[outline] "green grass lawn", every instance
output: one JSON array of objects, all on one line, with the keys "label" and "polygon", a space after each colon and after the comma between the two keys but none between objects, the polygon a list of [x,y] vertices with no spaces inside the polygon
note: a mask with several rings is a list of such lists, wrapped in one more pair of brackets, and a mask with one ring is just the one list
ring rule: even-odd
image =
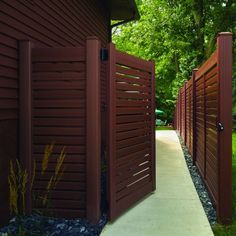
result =
[{"label": "green grass lawn", "polygon": [[232,147],[233,147],[233,185],[233,222],[231,225],[227,226],[223,226],[217,225],[213,227],[214,235],[217,236],[236,236],[236,132],[234,132],[233,135]]},{"label": "green grass lawn", "polygon": [[173,130],[173,127],[167,126],[156,126],[156,128],[154,129],[159,130]]}]

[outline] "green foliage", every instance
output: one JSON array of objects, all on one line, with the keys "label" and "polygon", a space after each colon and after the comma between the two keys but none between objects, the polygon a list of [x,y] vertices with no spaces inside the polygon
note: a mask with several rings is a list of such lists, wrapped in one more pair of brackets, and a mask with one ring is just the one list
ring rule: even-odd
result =
[{"label": "green foliage", "polygon": [[[157,107],[165,111],[169,119],[171,119],[177,94],[180,87],[190,78],[192,69],[200,66],[205,59],[215,50],[215,40],[218,32],[225,31],[230,31],[236,33],[236,3],[232,0],[174,0],[139,0],[137,2],[141,18],[139,21],[133,22],[117,27],[113,31],[113,40],[118,49],[145,59],[155,61],[156,83],[156,97]],[[236,118],[236,108],[233,108]],[[234,77],[236,77],[236,68],[234,72]],[[233,92],[236,96],[236,87]],[[233,44],[236,45],[236,39]],[[236,98],[234,100],[236,106]],[[236,46],[235,51],[236,56]]]}]

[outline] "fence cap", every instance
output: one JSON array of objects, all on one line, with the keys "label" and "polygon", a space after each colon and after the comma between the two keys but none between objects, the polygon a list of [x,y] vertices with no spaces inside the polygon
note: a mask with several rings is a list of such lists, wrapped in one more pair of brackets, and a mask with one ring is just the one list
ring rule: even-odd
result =
[{"label": "fence cap", "polygon": [[218,36],[225,35],[229,35],[230,36],[234,34],[230,32],[220,32],[219,31]]}]

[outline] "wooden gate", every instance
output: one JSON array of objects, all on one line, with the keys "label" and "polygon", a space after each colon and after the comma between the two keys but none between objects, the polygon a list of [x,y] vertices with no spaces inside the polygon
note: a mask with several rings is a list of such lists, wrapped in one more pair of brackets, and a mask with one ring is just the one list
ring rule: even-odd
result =
[{"label": "wooden gate", "polygon": [[149,61],[145,61],[130,55],[117,51],[114,45],[110,43],[109,48],[108,104],[108,120],[109,124],[108,133],[108,152],[109,174],[109,219],[113,220],[128,208],[149,193],[155,190],[155,117],[154,113],[155,101],[154,70],[154,63]]}]

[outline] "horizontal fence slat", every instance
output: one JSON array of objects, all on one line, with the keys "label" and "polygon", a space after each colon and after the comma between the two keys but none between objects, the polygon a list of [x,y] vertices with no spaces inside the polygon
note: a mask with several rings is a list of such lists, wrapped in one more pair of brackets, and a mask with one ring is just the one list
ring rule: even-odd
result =
[{"label": "horizontal fence slat", "polygon": [[55,48],[35,48],[32,52],[32,57],[34,62],[62,62],[66,61],[71,62],[84,61],[85,59],[85,48],[83,47],[80,48],[76,47],[70,48],[69,47],[63,48],[58,48],[58,49],[54,47]]}]

